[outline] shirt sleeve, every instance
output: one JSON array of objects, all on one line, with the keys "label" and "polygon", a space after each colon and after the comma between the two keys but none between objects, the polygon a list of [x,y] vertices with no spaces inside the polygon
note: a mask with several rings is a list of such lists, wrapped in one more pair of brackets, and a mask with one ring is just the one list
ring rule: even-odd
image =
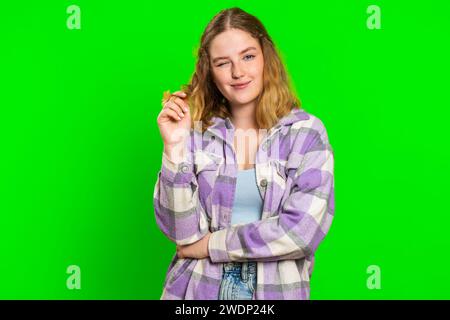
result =
[{"label": "shirt sleeve", "polygon": [[205,236],[209,230],[207,215],[199,200],[198,188],[198,184],[194,169],[193,142],[193,135],[191,130],[191,137],[187,139],[185,156],[174,162],[163,151],[162,160],[162,165],[158,175],[154,190],[153,202],[157,225],[167,237],[178,245],[185,245],[193,243],[199,240]]},{"label": "shirt sleeve", "polygon": [[319,127],[313,141],[307,149],[294,176],[289,196],[281,207],[278,215],[248,224],[232,226],[212,233],[209,240],[208,247],[211,262],[250,261],[274,261],[288,259],[300,259],[313,253],[328,231],[334,215],[334,152],[328,141],[327,133],[319,119]]}]

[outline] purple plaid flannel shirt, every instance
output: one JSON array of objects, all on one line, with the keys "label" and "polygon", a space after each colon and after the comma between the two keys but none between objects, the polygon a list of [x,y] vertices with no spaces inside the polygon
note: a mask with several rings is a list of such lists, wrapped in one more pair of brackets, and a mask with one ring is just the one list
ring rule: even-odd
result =
[{"label": "purple plaid flannel shirt", "polygon": [[302,109],[295,108],[270,129],[258,148],[255,165],[257,185],[263,200],[263,212],[260,220],[249,224],[231,225],[232,206],[235,195],[238,165],[233,145],[235,129],[229,118],[213,117],[214,124],[202,134],[200,130],[192,129],[186,147],[188,151],[182,161],[173,162],[163,153],[161,167],[154,190],[154,205],[156,221],[162,232],[171,240],[180,245],[192,244],[202,238],[208,231],[212,233],[208,245],[210,257],[203,259],[177,258],[176,252],[168,268],[161,299],[174,299],[217,300],[223,273],[223,263],[234,261],[257,261],[257,284],[253,300],[310,299],[310,280],[314,262],[314,253],[329,229],[334,215],[334,155],[325,127],[320,119]]}]

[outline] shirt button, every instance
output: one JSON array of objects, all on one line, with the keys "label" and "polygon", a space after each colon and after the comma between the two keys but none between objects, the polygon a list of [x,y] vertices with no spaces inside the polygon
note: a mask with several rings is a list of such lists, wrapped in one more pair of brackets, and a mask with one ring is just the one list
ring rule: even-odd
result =
[{"label": "shirt button", "polygon": [[266,187],[267,185],[267,180],[266,179],[262,179],[260,182],[260,186],[262,187]]},{"label": "shirt button", "polygon": [[185,164],[181,165],[181,170],[184,174],[185,173],[189,170],[189,166]]}]

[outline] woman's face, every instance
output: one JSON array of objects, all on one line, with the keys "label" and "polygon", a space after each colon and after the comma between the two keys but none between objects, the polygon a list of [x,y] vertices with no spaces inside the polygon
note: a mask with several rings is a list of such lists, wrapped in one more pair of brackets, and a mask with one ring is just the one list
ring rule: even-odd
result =
[{"label": "woman's face", "polygon": [[[210,45],[211,68],[214,82],[219,90],[226,99],[230,102],[231,106],[243,106],[255,102],[263,88],[263,71],[264,63],[263,54],[258,40],[254,38],[248,33],[239,29],[231,29],[221,33],[214,38]],[[244,86],[238,87],[241,84],[247,84]]]}]

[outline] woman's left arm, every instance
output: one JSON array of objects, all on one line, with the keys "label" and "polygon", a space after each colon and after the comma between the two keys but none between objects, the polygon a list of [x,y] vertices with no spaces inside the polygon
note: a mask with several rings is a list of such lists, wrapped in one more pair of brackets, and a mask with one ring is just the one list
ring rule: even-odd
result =
[{"label": "woman's left arm", "polygon": [[178,258],[189,258],[200,259],[207,258],[209,255],[208,248],[208,244],[211,234],[208,230],[208,233],[202,238],[196,242],[188,245],[177,245],[176,249]]},{"label": "woman's left arm", "polygon": [[208,246],[208,251],[212,262],[249,261],[274,261],[288,259],[298,259],[312,254],[325,236],[328,231],[334,216],[334,152],[328,141],[327,133],[321,121],[317,120],[313,129],[317,132],[316,136],[304,156],[301,165],[295,174],[290,194],[283,205],[278,215],[270,218],[243,225],[232,226],[215,232],[210,235]]}]

